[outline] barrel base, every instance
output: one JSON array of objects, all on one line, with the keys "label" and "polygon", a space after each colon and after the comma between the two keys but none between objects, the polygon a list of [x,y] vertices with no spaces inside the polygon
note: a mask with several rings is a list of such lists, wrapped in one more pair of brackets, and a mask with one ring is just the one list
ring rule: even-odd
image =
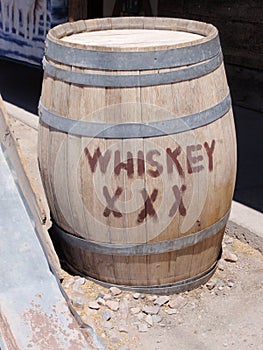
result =
[{"label": "barrel base", "polygon": [[[101,285],[107,288],[115,286],[123,290],[135,291],[140,293],[153,294],[165,295],[183,292],[194,289],[201,285],[205,284],[212,276],[217,268],[217,264],[222,254],[222,248],[220,248],[220,252],[215,262],[206,270],[192,277],[171,283],[167,284],[149,285],[127,285],[119,283],[113,283],[101,280],[91,276],[84,271],[85,269],[82,270],[80,263],[75,262],[71,263],[69,256],[73,256],[74,246],[67,243],[69,242],[64,241],[60,234],[62,230],[65,235],[65,231],[61,229],[54,223],[49,232],[55,248],[57,253],[59,257],[63,268],[70,273],[76,274]],[[73,236],[68,235],[75,241]],[[80,250],[76,251],[80,254]],[[90,265],[89,268],[93,268]]]},{"label": "barrel base", "polygon": [[220,250],[220,255],[218,260],[212,265],[212,267],[203,273],[188,279],[178,282],[172,284],[168,284],[152,286],[129,286],[113,284],[101,281],[93,278],[82,273],[78,271],[71,265],[67,262],[63,261],[65,268],[75,274],[77,274],[91,281],[99,284],[107,288],[113,287],[117,287],[122,290],[138,292],[141,293],[146,294],[167,295],[179,293],[191,290],[205,284],[212,276],[215,272],[217,267],[218,261],[222,255]]},{"label": "barrel base", "polygon": [[132,291],[147,294],[165,295],[174,294],[191,290],[205,284],[212,276],[215,272],[217,267],[218,261],[220,260],[222,253],[222,247],[216,262],[208,269],[202,273],[187,279],[177,282],[169,284],[156,285],[150,286],[135,286],[115,284],[102,281],[92,277],[82,272],[74,267],[66,258],[61,249],[61,243],[56,235],[56,231],[51,229],[50,234],[56,250],[61,261],[62,267],[69,272],[83,277],[104,287],[109,288],[115,286],[122,290]]}]

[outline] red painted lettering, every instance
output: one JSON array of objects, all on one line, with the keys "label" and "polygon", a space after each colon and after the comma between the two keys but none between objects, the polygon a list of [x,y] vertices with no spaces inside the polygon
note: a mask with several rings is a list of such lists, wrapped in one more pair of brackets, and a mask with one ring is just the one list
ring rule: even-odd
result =
[{"label": "red painted lettering", "polygon": [[189,174],[196,173],[197,173],[203,170],[204,169],[203,165],[193,165],[203,160],[203,156],[201,155],[193,156],[192,152],[196,152],[201,150],[202,146],[203,145],[200,144],[196,145],[186,146],[187,160],[187,164],[188,172]]},{"label": "red painted lettering", "polygon": [[212,140],[212,142],[210,148],[207,142],[204,143],[205,150],[206,150],[209,162],[209,170],[210,172],[213,171],[213,157],[212,157],[215,147],[215,140]]},{"label": "red painted lettering", "polygon": [[127,163],[121,162],[120,157],[120,151],[118,150],[116,151],[115,152],[114,169],[114,173],[117,175],[119,175],[122,168],[123,169],[127,171],[127,174],[130,179],[132,177],[134,173],[134,169],[133,156],[131,152],[127,152]]},{"label": "red painted lettering", "polygon": [[155,210],[153,206],[153,202],[154,203],[156,199],[158,194],[158,190],[156,189],[155,188],[150,196],[149,196],[145,188],[141,192],[144,202],[144,209],[139,213],[137,221],[138,223],[142,223],[146,218],[148,216],[157,218],[157,215]]},{"label": "red painted lettering", "polygon": [[185,184],[181,186],[181,190],[177,185],[175,185],[172,187],[175,198],[175,201],[171,209],[170,208],[169,216],[172,217],[175,215],[179,207],[179,212],[181,216],[186,216],[186,209],[183,203],[182,198],[183,192],[185,192],[186,188]]},{"label": "red painted lettering", "polygon": [[181,153],[181,147],[179,146],[173,151],[169,148],[166,149],[167,157],[167,170],[168,174],[171,174],[173,171],[173,165],[175,165],[180,176],[184,176],[184,172],[182,167],[180,163],[177,158]]},{"label": "red painted lettering", "polygon": [[94,173],[96,169],[98,161],[99,161],[99,163],[100,169],[102,173],[106,173],[107,167],[110,159],[111,153],[111,151],[107,149],[104,155],[101,154],[100,148],[97,148],[94,152],[93,156],[92,157],[87,147],[85,147],[84,150],[85,155],[87,158],[92,172]]},{"label": "red painted lettering", "polygon": [[113,197],[110,196],[108,189],[105,185],[103,188],[103,194],[106,200],[107,204],[103,213],[103,214],[105,217],[109,217],[110,213],[112,212],[114,217],[118,217],[118,218],[122,217],[122,215],[115,207],[115,203],[116,201],[120,196],[122,192],[122,188],[118,187]]},{"label": "red painted lettering", "polygon": [[163,171],[163,166],[152,158],[154,157],[152,156],[156,155],[160,156],[160,152],[157,150],[152,150],[148,152],[147,151],[146,160],[151,166],[156,167],[156,170],[148,169],[148,171],[147,171],[149,175],[155,178],[161,175]]},{"label": "red painted lettering", "polygon": [[138,151],[137,161],[138,175],[139,176],[140,176],[144,175],[145,171],[145,166],[144,155],[143,151]]}]

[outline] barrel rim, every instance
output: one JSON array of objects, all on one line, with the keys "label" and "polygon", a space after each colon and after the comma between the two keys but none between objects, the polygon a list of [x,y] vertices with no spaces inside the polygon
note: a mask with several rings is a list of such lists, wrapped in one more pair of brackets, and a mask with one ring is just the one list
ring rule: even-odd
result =
[{"label": "barrel rim", "polygon": [[218,33],[217,29],[212,25],[195,21],[178,19],[160,18],[154,18],[152,26],[157,29],[180,30],[187,32],[203,33],[206,37],[188,42],[160,46],[157,42],[150,47],[133,47],[129,48],[117,47],[117,49],[111,47],[82,45],[75,43],[62,41],[61,38],[71,34],[105,29],[103,22],[108,29],[127,29],[127,27],[134,29],[149,29],[149,18],[141,17],[136,18],[130,17],[121,17],[119,18],[114,18],[90,20],[63,24],[50,30],[46,39],[46,48],[45,57],[52,61],[68,65],[70,67],[86,68],[91,69],[117,71],[139,71],[153,69],[173,68],[192,65],[206,61],[218,55],[221,49]]},{"label": "barrel rim", "polygon": [[[83,20],[61,24],[49,30],[47,37],[47,43],[48,41],[67,47],[94,51],[117,52],[143,52],[181,48],[201,44],[209,41],[218,36],[218,29],[213,25],[208,23],[192,20],[178,18],[160,17],[114,17],[110,18],[106,18]],[[168,45],[155,45],[151,48],[147,47],[134,48],[130,47],[125,48],[123,47],[114,48],[105,46],[94,46],[85,44],[81,44],[62,41],[61,38],[69,35],[92,31],[110,30],[111,29],[136,29],[169,30],[174,30],[181,31],[203,35],[204,37],[202,38],[186,42]],[[130,23],[130,27],[127,27],[127,23]],[[153,22],[152,27],[150,26],[150,22]]]}]

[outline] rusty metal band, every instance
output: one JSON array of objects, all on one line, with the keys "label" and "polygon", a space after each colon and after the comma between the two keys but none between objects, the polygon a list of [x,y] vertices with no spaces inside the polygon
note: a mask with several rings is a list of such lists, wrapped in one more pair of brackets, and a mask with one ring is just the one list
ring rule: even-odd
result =
[{"label": "rusty metal band", "polygon": [[217,34],[215,37],[210,40],[188,46],[168,49],[164,50],[140,51],[131,51],[125,52],[90,50],[83,48],[77,48],[63,42],[54,42],[47,37],[46,42],[46,57],[56,62],[76,67],[91,69],[124,71],[127,70],[143,70],[168,68],[196,64],[209,59],[219,54],[220,48],[220,42]]},{"label": "rusty metal band", "polygon": [[220,51],[216,56],[208,60],[195,65],[191,65],[183,68],[166,72],[161,72],[149,74],[129,75],[98,74],[83,72],[77,72],[56,66],[45,58],[43,60],[43,66],[46,74],[56,79],[61,81],[85,86],[104,87],[137,87],[154,86],[180,82],[195,79],[210,73],[217,69],[223,61],[222,52]]},{"label": "rusty metal band", "polygon": [[[121,123],[117,124],[93,122],[80,120],[75,120],[58,115],[46,109],[40,101],[39,110],[40,120],[45,124],[62,132],[74,135],[97,138],[114,139],[121,139],[142,138],[155,137],[175,134],[195,129],[209,124],[224,116],[230,109],[231,105],[231,99],[229,93],[222,101],[206,110],[193,114],[176,118],[147,123],[148,124],[138,123]],[[119,119],[121,120],[121,115]]]},{"label": "rusty metal band", "polygon": [[110,255],[135,256],[136,255],[143,256],[178,251],[194,245],[217,234],[220,230],[224,228],[229,217],[230,211],[228,211],[221,219],[214,224],[202,230],[190,235],[172,240],[159,242],[140,244],[118,245],[116,244],[100,243],[91,242],[68,233],[54,223],[54,230],[56,234],[62,242],[70,246],[94,253]]},{"label": "rusty metal band", "polygon": [[218,261],[221,257],[222,253],[222,247],[216,262],[208,269],[204,272],[193,277],[184,280],[169,284],[156,285],[150,286],[133,286],[114,284],[106,282],[93,278],[88,275],[82,273],[78,267],[74,267],[71,261],[67,261],[63,260],[63,265],[73,272],[86,278],[107,288],[113,287],[114,286],[119,288],[123,290],[130,290],[135,291],[141,293],[146,293],[160,295],[167,295],[187,291],[196,288],[201,285],[206,283],[212,276],[216,270]]}]

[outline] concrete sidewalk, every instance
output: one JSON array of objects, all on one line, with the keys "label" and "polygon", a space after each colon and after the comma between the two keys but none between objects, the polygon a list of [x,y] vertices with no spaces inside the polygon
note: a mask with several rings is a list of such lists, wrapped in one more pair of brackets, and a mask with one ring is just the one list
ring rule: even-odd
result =
[{"label": "concrete sidewalk", "polygon": [[72,308],[48,257],[52,253],[42,247],[49,247],[43,240],[44,236],[40,231],[38,223],[40,214],[34,201],[30,201],[27,199],[34,196],[23,167],[21,151],[15,141],[8,127],[6,113],[1,99],[0,102],[0,232],[1,243],[0,248],[0,274],[1,278],[0,291],[0,350],[23,350],[29,348],[36,350],[50,349],[79,350],[93,350],[104,349],[93,329],[79,319],[76,313]]},{"label": "concrete sidewalk", "polygon": [[29,217],[24,203],[14,180],[14,174],[7,163],[5,150],[0,147],[0,229],[1,237],[0,254],[1,258],[0,271],[1,278],[0,291],[0,350],[19,349],[25,349],[30,347],[35,350],[50,349],[72,349],[76,350],[99,349],[99,346],[92,345],[93,341],[91,333],[85,335],[70,312],[68,306],[55,277],[51,272],[35,231],[33,218]]}]

